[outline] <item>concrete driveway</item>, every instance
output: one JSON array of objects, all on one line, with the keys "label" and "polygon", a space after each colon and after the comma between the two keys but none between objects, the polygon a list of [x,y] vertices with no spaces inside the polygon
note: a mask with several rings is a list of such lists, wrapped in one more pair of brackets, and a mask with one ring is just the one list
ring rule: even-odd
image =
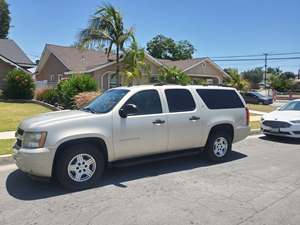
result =
[{"label": "concrete driveway", "polygon": [[0,225],[13,224],[54,224],[98,224],[126,224],[130,225],[139,224],[155,225],[160,224],[176,224],[180,225],[191,224],[210,224],[214,225],[223,224],[233,225],[242,224],[257,224],[300,225],[300,141],[284,140],[271,140],[260,137],[252,137],[234,145],[232,158],[228,162],[221,164],[212,164],[204,160],[202,156],[197,155],[123,168],[115,168],[108,171],[102,183],[92,189],[74,193],[67,193],[55,184],[39,183],[31,180],[12,165],[0,167]]}]

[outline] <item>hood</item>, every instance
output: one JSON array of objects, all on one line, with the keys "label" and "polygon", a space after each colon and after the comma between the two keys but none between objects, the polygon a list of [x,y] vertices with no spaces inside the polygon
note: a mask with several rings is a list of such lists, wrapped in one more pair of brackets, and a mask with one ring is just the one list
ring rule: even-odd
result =
[{"label": "hood", "polygon": [[66,122],[66,121],[80,118],[84,118],[89,117],[94,115],[92,113],[76,110],[62,110],[64,111],[59,111],[46,113],[40,114],[36,116],[25,119],[20,125],[20,128],[26,131],[26,130],[30,130],[40,128],[42,129],[43,127],[59,122]]},{"label": "hood", "polygon": [[297,111],[292,110],[288,111],[275,111],[266,114],[262,117],[266,120],[274,120],[285,121],[300,120],[300,111]]}]

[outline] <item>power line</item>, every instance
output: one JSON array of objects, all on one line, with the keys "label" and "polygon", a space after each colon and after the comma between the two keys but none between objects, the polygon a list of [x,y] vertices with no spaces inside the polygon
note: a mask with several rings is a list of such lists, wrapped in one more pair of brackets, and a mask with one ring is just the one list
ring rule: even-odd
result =
[{"label": "power line", "polygon": [[[224,61],[222,62],[231,61],[263,61],[266,59],[264,58],[253,58],[237,59],[217,59],[211,58],[215,61],[220,61],[220,62]],[[268,60],[287,60],[300,59],[300,57],[277,57],[273,58],[268,58]]]},{"label": "power line", "polygon": [[[262,56],[265,54],[247,54],[243,55],[239,55],[223,56],[212,56],[209,58],[216,58],[214,59],[221,58],[237,58],[252,57]],[[295,55],[300,54],[300,52],[288,52],[284,53],[266,53],[269,55]]]}]

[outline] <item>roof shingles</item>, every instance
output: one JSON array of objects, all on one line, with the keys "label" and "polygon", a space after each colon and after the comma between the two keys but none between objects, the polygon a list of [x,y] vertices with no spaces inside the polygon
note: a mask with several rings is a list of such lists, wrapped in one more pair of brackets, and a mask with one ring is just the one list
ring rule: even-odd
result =
[{"label": "roof shingles", "polygon": [[81,49],[73,47],[67,47],[47,44],[46,48],[52,53],[71,71],[80,72],[88,70],[97,66],[103,65],[109,63],[112,59],[107,59],[107,54],[101,51],[99,51],[88,49]]},{"label": "roof shingles", "polygon": [[0,55],[4,57],[12,62],[21,66],[29,67],[33,67],[34,65],[34,64],[26,55],[22,50],[13,40],[7,39],[0,39]]}]

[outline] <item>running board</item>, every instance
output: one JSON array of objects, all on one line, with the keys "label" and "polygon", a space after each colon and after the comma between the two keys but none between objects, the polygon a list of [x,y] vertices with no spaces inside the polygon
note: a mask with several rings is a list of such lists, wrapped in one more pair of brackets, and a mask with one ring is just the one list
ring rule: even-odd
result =
[{"label": "running board", "polygon": [[110,163],[109,166],[110,167],[124,167],[131,166],[135,165],[148,163],[170,159],[182,157],[187,156],[198,155],[201,151],[202,150],[198,148],[196,149],[191,149],[178,151],[167,153],[163,153],[152,155],[147,156],[139,157],[128,159],[115,161]]}]

